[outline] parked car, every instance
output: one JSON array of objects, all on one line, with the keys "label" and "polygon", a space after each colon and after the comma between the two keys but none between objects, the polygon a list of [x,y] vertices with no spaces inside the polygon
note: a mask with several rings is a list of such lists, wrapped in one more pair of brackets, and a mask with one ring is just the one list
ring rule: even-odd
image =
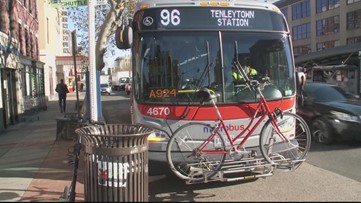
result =
[{"label": "parked car", "polygon": [[132,81],[130,78],[129,82],[125,85],[125,90],[128,96],[129,94],[130,96],[132,85]]},{"label": "parked car", "polygon": [[102,93],[109,95],[112,93],[112,89],[111,85],[107,84],[100,84],[101,86],[101,93],[104,94]]},{"label": "parked car", "polygon": [[337,140],[343,139],[344,140],[361,140],[361,101],[358,96],[346,92],[338,86],[325,83],[314,83],[310,82],[305,84],[304,93],[304,103],[298,108],[297,113],[305,119],[311,129],[312,137],[316,142],[324,144],[330,144]]}]

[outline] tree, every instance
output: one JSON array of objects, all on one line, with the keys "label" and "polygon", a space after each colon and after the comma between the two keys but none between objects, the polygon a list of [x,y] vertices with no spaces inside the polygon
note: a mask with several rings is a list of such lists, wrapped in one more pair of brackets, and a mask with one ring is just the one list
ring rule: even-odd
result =
[{"label": "tree", "polygon": [[[105,65],[103,57],[112,54],[117,50],[114,38],[116,29],[120,26],[128,23],[126,19],[134,12],[134,8],[137,1],[135,0],[108,0],[108,4],[104,6],[97,6],[96,9],[95,19],[96,41],[95,51],[96,61],[96,69],[100,71],[104,68]],[[75,7],[68,9],[70,19],[72,19],[77,32],[80,39],[79,45],[86,53],[89,49],[88,28],[88,11],[87,7]]]}]

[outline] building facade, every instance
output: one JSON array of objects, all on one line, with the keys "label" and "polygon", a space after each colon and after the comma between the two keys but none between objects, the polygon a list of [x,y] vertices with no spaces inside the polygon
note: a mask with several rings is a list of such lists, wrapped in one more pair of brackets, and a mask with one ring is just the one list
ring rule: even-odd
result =
[{"label": "building facade", "polygon": [[73,67],[72,63],[67,63],[67,65],[64,65],[63,61],[57,61],[57,57],[71,57],[71,34],[68,28],[68,13],[66,9],[61,7],[50,4],[50,1],[40,1],[38,10],[39,14],[39,38],[40,58],[44,63],[44,77],[46,78],[45,83],[45,94],[49,101],[57,100],[58,96],[55,90],[56,84],[62,79],[70,86],[69,76],[72,77],[71,74]]},{"label": "building facade", "polygon": [[289,25],[292,34],[294,50],[294,54],[296,57],[301,55],[345,45],[357,43],[361,43],[361,0],[302,0],[286,0],[282,1],[278,1],[276,4],[281,10],[285,16]]},{"label": "building facade", "polygon": [[72,55],[72,40],[71,33],[68,29],[68,14],[66,8],[62,8],[58,6],[53,7],[50,0],[0,0],[0,99],[0,132],[9,126],[24,120],[25,116],[30,112],[46,107],[46,101],[51,100],[57,100],[58,96],[55,90],[56,84],[63,78],[73,91],[74,79],[76,78],[84,82],[84,70],[87,66],[87,58],[83,56],[76,56],[77,70],[77,74],[75,74],[75,68]]},{"label": "building facade", "polygon": [[[354,85],[347,90],[357,94],[361,94],[360,81],[360,72],[361,34],[361,0],[280,0],[273,4],[279,7],[281,11],[286,17],[292,36],[293,48],[296,66],[302,67],[307,73],[308,80],[312,80],[311,75],[313,67],[317,67],[319,71],[321,66],[329,70],[333,70],[333,78],[327,78],[330,83],[340,84],[344,82],[344,78],[353,77]],[[345,69],[345,64],[348,67],[359,67],[355,68]]]},{"label": "building facade", "polygon": [[39,29],[37,6],[37,0],[0,0],[0,87],[0,132],[10,125],[14,124],[22,120],[24,113],[32,108],[45,96],[44,85],[44,65],[39,58],[39,47],[38,43],[39,39],[38,33]]}]

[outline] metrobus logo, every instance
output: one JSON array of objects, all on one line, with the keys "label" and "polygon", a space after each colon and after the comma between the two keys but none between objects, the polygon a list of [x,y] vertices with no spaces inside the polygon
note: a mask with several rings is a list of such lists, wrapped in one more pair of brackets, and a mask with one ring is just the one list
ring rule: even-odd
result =
[{"label": "metrobus logo", "polygon": [[[235,125],[229,124],[225,126],[225,127],[228,132],[238,131],[242,131],[246,128],[245,127],[244,125]],[[209,133],[211,130],[212,129],[208,127],[204,127],[203,130],[204,133]],[[223,132],[224,131],[224,127],[222,127],[218,130],[221,132]]]}]

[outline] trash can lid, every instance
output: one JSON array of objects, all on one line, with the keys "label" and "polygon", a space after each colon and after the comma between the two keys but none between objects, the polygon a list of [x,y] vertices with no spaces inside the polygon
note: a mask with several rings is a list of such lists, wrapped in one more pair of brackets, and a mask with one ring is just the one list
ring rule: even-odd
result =
[{"label": "trash can lid", "polygon": [[138,124],[106,124],[102,125],[97,125],[81,127],[82,128],[78,128],[74,131],[79,135],[86,135],[107,136],[135,136],[148,135],[152,133],[154,129]]}]

